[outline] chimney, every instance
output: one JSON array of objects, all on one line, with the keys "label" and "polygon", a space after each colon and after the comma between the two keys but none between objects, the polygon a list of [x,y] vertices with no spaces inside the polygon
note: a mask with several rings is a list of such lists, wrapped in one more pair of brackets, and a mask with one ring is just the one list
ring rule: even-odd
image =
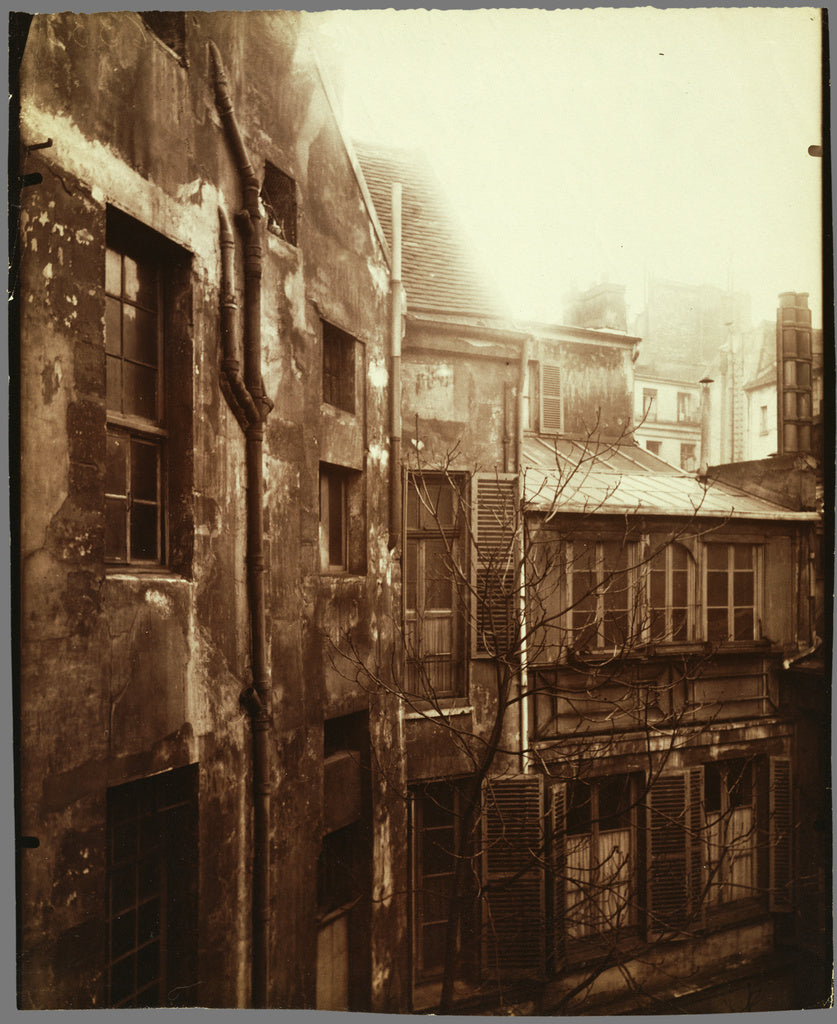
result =
[{"label": "chimney", "polygon": [[778,454],[812,451],[812,341],[811,312],[808,306],[808,293],[785,292],[780,295],[776,329],[777,347]]},{"label": "chimney", "polygon": [[701,446],[698,475],[704,480],[708,474],[711,416],[711,405],[710,386],[714,381],[710,378],[706,377],[700,380],[701,388]]},{"label": "chimney", "polygon": [[566,325],[592,329],[603,329],[627,334],[627,311],[625,297],[625,286],[605,282],[593,286],[582,293],[574,292],[566,297],[565,317]]}]

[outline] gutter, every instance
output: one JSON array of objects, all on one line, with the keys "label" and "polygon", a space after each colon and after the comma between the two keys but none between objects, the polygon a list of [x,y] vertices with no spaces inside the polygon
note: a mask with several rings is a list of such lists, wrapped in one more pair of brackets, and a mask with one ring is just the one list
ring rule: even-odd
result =
[{"label": "gutter", "polygon": [[242,691],[240,701],[250,717],[253,737],[252,944],[251,1002],[256,1009],[268,1007],[270,927],[270,859],[271,777],[269,734],[271,726],[271,681],[267,662],[264,576],[263,457],[264,421],[274,405],[265,393],[261,369],[261,292],[263,223],[259,207],[259,184],[249,159],[234,112],[224,67],[216,43],[209,43],[214,69],[215,101],[238,168],[244,197],[244,208],[236,220],[245,245],[244,373],[241,377],[234,336],[234,239],[225,212],[219,208],[222,262],[221,311],[222,346],[221,388],[245,436],[246,455],[247,587],[250,622],[250,650],[253,684]]}]

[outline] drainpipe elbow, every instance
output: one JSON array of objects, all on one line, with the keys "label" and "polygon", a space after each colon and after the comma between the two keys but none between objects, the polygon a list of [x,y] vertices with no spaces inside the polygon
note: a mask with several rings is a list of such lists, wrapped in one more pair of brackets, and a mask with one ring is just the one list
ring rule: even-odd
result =
[{"label": "drainpipe elbow", "polygon": [[255,687],[251,685],[243,689],[239,696],[239,702],[243,709],[254,719],[261,719],[267,717],[267,713],[264,705]]}]

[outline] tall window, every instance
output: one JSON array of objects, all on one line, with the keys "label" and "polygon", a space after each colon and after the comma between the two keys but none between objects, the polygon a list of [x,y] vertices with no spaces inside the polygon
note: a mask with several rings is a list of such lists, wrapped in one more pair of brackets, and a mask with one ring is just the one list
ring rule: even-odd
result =
[{"label": "tall window", "polygon": [[160,261],[141,245],[140,240],[109,229],[106,253],[106,314],[105,323],[108,427],[106,477],[106,559],[112,562],[144,565],[164,562],[164,447],[166,438],[163,381],[163,297]]},{"label": "tall window", "polygon": [[694,565],[688,550],[680,544],[670,543],[655,555],[646,566],[648,585],[648,638],[650,642],[670,641],[683,642],[692,639],[694,632]]},{"label": "tall window", "polygon": [[644,389],[642,393],[643,403],[643,422],[656,422],[657,418],[657,401],[658,393],[656,389]]},{"label": "tall window", "polygon": [[197,766],[190,766],[107,790],[108,1005],[121,1008],[138,1007],[187,1006],[197,1004],[197,924],[198,839]]},{"label": "tall window", "polygon": [[324,321],[322,325],[323,354],[322,375],[322,401],[350,413],[355,413],[355,355],[356,341],[351,335]]},{"label": "tall window", "polygon": [[740,759],[708,764],[704,767],[704,799],[706,834],[706,857],[709,880],[707,898],[710,906],[748,898],[755,895],[756,873],[756,827],[752,763]]},{"label": "tall window", "polygon": [[692,422],[693,418],[692,407],[692,397],[691,393],[677,392],[677,422]]},{"label": "tall window", "polygon": [[754,640],[757,621],[757,549],[753,544],[739,543],[725,544],[714,543],[706,545],[706,592],[707,639],[711,641],[733,640],[738,641]]},{"label": "tall window", "polygon": [[296,186],[293,179],[271,163],[266,162],[261,197],[266,209],[269,228],[286,242],[293,246],[297,245],[297,215]]},{"label": "tall window", "polygon": [[633,854],[632,810],[634,803],[631,777],[626,775],[590,781],[576,781],[568,786],[566,818],[566,867],[564,920],[567,937],[577,939],[629,925],[631,921],[631,878]]},{"label": "tall window", "polygon": [[694,472],[696,468],[696,445],[692,443],[681,443],[680,448],[680,468],[688,472]]},{"label": "tall window", "polygon": [[759,411],[759,432],[762,436],[768,433],[768,405],[761,405]]},{"label": "tall window", "polygon": [[464,570],[461,517],[458,484],[446,477],[417,474],[411,478],[407,496],[407,528],[404,571],[405,635],[409,689],[415,694],[456,695],[462,691],[463,647],[462,609],[460,604],[457,573]]},{"label": "tall window", "polygon": [[[457,853],[462,827],[463,800],[462,783],[456,780],[429,783],[413,790],[413,926],[417,975],[426,979],[438,977],[444,969],[445,937],[450,908],[450,898],[457,861]],[[476,935],[475,906],[467,907],[458,943],[463,952],[461,960],[466,972],[473,966]],[[473,846],[469,839],[467,848],[473,853]]]},{"label": "tall window", "polygon": [[568,574],[570,582],[572,645],[580,649],[625,646],[631,639],[633,615],[628,612],[632,605],[631,582],[629,570],[629,558],[630,546],[619,541],[574,541],[568,548]]}]

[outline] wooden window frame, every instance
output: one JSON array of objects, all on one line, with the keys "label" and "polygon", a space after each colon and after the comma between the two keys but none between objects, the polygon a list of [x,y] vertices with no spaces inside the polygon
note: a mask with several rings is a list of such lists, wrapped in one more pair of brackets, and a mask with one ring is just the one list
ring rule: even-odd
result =
[{"label": "wooden window frame", "polygon": [[[695,641],[697,629],[697,597],[698,567],[693,555],[686,546],[670,540],[640,567],[639,571],[641,576],[640,599],[645,605],[644,641],[651,644],[681,644]],[[685,626],[686,636],[674,638],[674,573],[682,570],[673,565],[675,547],[685,552],[687,578],[686,583],[687,597]],[[653,604],[651,573],[660,571],[665,573],[664,589],[665,593],[664,604],[661,610]],[[664,619],[664,627],[661,636],[654,629],[653,615],[661,611]],[[656,569],[653,562],[661,556],[665,558],[664,570]]]},{"label": "wooden window frame", "polygon": [[[322,573],[336,574],[347,573],[349,568],[347,473],[339,467],[321,462],[319,473],[319,519],[320,569]],[[335,491],[339,508],[339,534],[338,545],[340,550],[337,560],[332,559],[335,552],[334,544],[332,516],[335,510]]]},{"label": "wooden window frame", "polygon": [[[706,641],[725,644],[752,644],[757,642],[762,615],[762,590],[764,578],[763,545],[746,541],[732,539],[727,541],[705,541],[703,547],[703,563],[701,588],[702,602],[703,635]],[[753,593],[752,604],[735,604],[735,572],[747,572],[752,575]],[[726,604],[709,605],[710,572],[725,572],[727,579],[726,587],[727,593]],[[710,635],[710,611],[726,607],[727,621],[727,632],[723,637]],[[740,609],[752,610],[753,626],[748,636],[736,636],[735,612]],[[727,565],[725,569],[710,568],[710,548],[722,548],[727,548]],[[735,548],[751,548],[751,568],[735,568]]]},{"label": "wooden window frame", "polygon": [[[146,248],[138,237],[126,226],[109,224],[105,263],[112,268],[114,256],[119,259],[119,283],[117,292],[110,269],[106,270],[105,299],[109,309],[116,302],[119,315],[118,347],[107,328],[110,317],[106,316],[106,361],[108,380],[111,367],[118,368],[119,388],[119,409],[111,405],[111,387],[106,388],[108,467],[115,468],[117,463],[110,461],[120,437],[126,439],[124,458],[124,485],[120,491],[113,487],[115,481],[106,474],[105,491],[107,535],[123,537],[122,551],[109,553],[106,546],[105,561],[110,568],[148,569],[165,565],[167,554],[167,438],[165,400],[166,389],[165,330],[166,305],[163,277],[165,259],[160,253]],[[136,310],[134,315],[153,314],[154,322],[156,364],[126,355],[124,341],[127,310]],[[154,373],[154,400],[150,415],[144,416],[130,410],[125,412],[126,399],[138,400],[124,382],[128,366]],[[147,446],[156,452],[156,496],[135,498],[133,451],[136,445]],[[152,557],[136,557],[132,542],[135,504],[139,508],[156,509],[155,550]],[[126,260],[139,264],[153,281],[154,305],[132,299],[126,290]],[[116,521],[118,503],[122,504],[121,523]]]},{"label": "wooden window frame", "polygon": [[[568,644],[576,649],[601,652],[618,649],[622,645],[618,643],[608,643],[604,629],[605,618],[609,610],[606,605],[607,584],[614,582],[618,584],[621,569],[611,573],[605,564],[606,544],[622,544],[620,539],[604,537],[587,541],[582,539],[568,542],[566,546],[567,627]],[[587,568],[576,568],[577,553],[575,546],[580,543],[595,545],[595,584],[582,597],[591,595],[594,590],[595,610],[592,620],[586,624],[576,625],[575,616],[585,613],[576,607],[573,595],[573,579],[576,574],[589,572]],[[626,547],[626,565],[624,569],[625,620],[629,630],[624,642],[633,647],[642,640],[638,629],[636,549],[636,542],[627,542]],[[576,636],[595,627],[595,644],[584,644],[583,648],[576,643]],[[624,610],[621,606],[613,610],[618,614]]]},{"label": "wooden window frame", "polygon": [[[752,759],[726,759],[709,763],[704,766],[704,861],[707,873],[706,888],[707,909],[717,908],[753,898],[757,894],[758,871],[757,857],[759,828],[758,815],[758,773]],[[750,822],[748,834],[742,837],[728,836],[735,812],[740,807],[750,807]],[[742,883],[733,883],[734,862],[741,859],[742,855],[750,860],[749,879],[744,884],[747,888],[747,893],[735,895],[732,888],[740,888]],[[746,787],[749,791],[749,803],[734,804],[733,799],[736,782],[746,779]],[[716,774],[718,783],[718,807],[709,807],[709,787]],[[724,831],[724,841],[717,842],[714,833],[716,827]],[[736,844],[741,852],[732,849]],[[738,842],[742,838],[747,842]]]},{"label": "wooden window frame", "polygon": [[322,399],[324,403],[351,415],[355,415],[357,408],[356,386],[357,376],[357,354],[358,340],[351,335],[327,321],[322,320]]}]

